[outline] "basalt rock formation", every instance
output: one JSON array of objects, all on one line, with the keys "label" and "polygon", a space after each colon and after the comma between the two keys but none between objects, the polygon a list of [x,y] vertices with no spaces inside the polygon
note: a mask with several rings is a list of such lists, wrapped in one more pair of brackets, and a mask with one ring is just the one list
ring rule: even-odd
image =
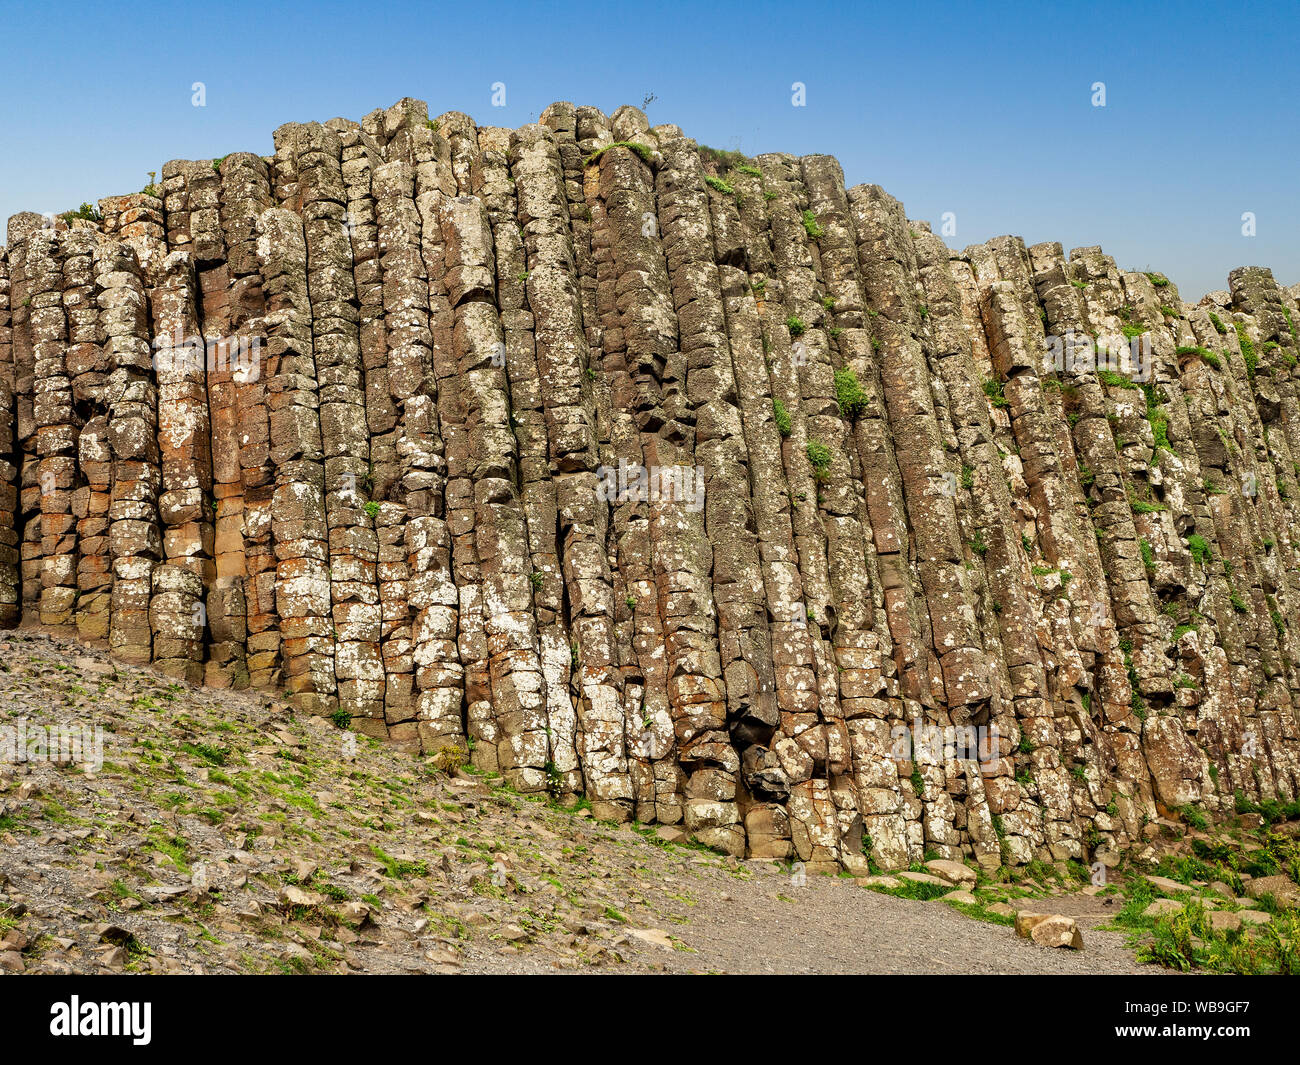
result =
[{"label": "basalt rock formation", "polygon": [[713,848],[834,868],[897,867],[933,854],[996,866],[1043,860],[1115,861],[1155,817],[1300,793],[1300,522],[1297,294],[1253,266],[1193,307],[1160,275],[1123,271],[1099,250],[1000,238],[955,252],[876,185],[848,188],[832,157],[714,153],[636,110],[551,105],[536,125],[502,130],[407,99],[363,119],[281,126],[273,155],[168,162],[157,185],[60,218],[14,216],[0,265],[0,623],[61,628],[190,682],[287,691],[299,706],[440,756],[457,747],[522,791],[587,797],[597,817],[676,825]]}]

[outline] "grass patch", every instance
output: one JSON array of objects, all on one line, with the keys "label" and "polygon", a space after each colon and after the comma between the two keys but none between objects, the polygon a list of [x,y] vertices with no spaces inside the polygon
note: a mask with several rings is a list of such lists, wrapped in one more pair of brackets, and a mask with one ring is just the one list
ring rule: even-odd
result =
[{"label": "grass patch", "polygon": [[614,148],[625,148],[631,150],[648,165],[653,161],[653,150],[650,146],[640,142],[618,141],[604,147],[592,153],[585,161],[585,166],[590,166],[596,163],[604,153]]},{"label": "grass patch", "polygon": [[1005,398],[1003,383],[995,379],[984,380],[982,387],[983,392],[990,401],[992,406],[996,408],[1005,408],[1009,406],[1009,401]]},{"label": "grass patch", "polygon": [[806,450],[807,456],[812,467],[815,480],[823,481],[829,478],[832,454],[828,446],[818,441],[810,441],[807,445]]},{"label": "grass patch", "polygon": [[866,411],[868,404],[868,397],[853,370],[848,367],[834,372],[834,379],[837,401],[844,417],[852,420]]},{"label": "grass patch", "polygon": [[780,435],[784,438],[790,436],[792,431],[792,421],[788,410],[780,399],[773,398],[772,402],[775,425]]}]

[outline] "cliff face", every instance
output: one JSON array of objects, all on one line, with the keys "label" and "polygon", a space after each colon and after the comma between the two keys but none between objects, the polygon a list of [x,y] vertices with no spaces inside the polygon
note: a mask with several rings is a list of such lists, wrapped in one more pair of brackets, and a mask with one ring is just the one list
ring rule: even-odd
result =
[{"label": "cliff face", "polygon": [[446,758],[455,746],[523,791],[587,796],[597,817],[668,823],[730,853],[799,859],[814,867],[902,866],[930,852],[996,866],[1047,860],[1113,861],[1153,818],[1192,804],[1210,812],[1300,792],[1298,520],[1297,294],[1257,267],[1233,272],[1228,290],[1189,306],[1163,277],[1123,271],[1099,251],[1001,238],[954,252],[877,186],[846,187],[830,156],[724,158],[632,109],[550,106],[541,123],[510,132],[406,100],[362,120],[281,126],[274,155],[171,162],[145,193],[100,200],[98,218],[15,216],[0,267],[0,621],[62,628],[194,683],[288,690],[299,705]]}]

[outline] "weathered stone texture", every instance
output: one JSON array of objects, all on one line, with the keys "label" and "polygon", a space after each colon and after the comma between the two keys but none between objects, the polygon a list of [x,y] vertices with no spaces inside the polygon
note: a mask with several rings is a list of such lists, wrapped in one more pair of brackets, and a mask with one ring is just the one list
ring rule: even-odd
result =
[{"label": "weathered stone texture", "polygon": [[971,857],[990,869],[1038,860],[1116,861],[1154,815],[1300,793],[1300,541],[1294,539],[1300,495],[1300,291],[1251,266],[1192,307],[1163,276],[1122,270],[1099,250],[1003,238],[955,251],[877,186],[848,187],[832,157],[714,153],[636,110],[551,105],[537,123],[511,132],[407,99],[362,118],[280,126],[273,155],[170,162],[148,191],[99,201],[98,218],[15,215],[0,253],[0,624],[60,627],[189,682],[286,691],[300,707],[446,760],[467,757],[522,791],[588,797],[596,817],[670,824],[723,851],[854,871]]}]

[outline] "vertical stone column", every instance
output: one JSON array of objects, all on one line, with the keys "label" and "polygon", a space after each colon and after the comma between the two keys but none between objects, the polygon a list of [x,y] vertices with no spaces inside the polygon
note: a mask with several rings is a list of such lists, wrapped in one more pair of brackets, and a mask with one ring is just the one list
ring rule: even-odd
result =
[{"label": "vertical stone column", "polygon": [[67,371],[68,327],[64,306],[62,261],[67,251],[58,231],[52,226],[34,231],[27,239],[25,270],[27,285],[28,323],[33,363],[32,417],[36,483],[40,514],[40,586],[38,615],[41,625],[62,626],[71,624],[75,598],[77,552],[75,518],[72,512],[72,494],[76,486],[75,429],[71,384]]},{"label": "vertical stone column", "polygon": [[[413,216],[406,202],[412,188],[405,162],[375,172],[375,188],[382,251],[397,244],[400,231],[419,225],[419,257],[412,262],[397,255],[384,258],[385,307],[401,308],[410,325],[402,332],[403,317],[395,317],[391,342],[415,345],[388,369],[389,392],[402,407],[401,481],[410,517],[407,531],[413,652],[416,665],[417,714],[422,750],[460,750],[482,735],[484,743],[473,750],[476,759],[496,764],[496,739],[487,710],[486,642],[477,587],[461,588],[461,573],[476,582],[478,574],[469,497],[467,437],[454,338],[454,315],[444,282],[447,262],[439,206],[456,187],[446,164],[429,161],[417,165],[418,199]],[[395,298],[404,290],[412,293],[408,302]]]},{"label": "vertical stone column", "polygon": [[68,321],[68,347],[65,364],[76,414],[76,471],[71,500],[77,542],[75,620],[80,639],[105,640],[108,634],[112,579],[108,541],[108,514],[111,498],[112,469],[107,441],[107,391],[109,366],[96,298],[94,252],[101,237],[88,223],[86,228],[77,227],[65,234],[64,303]]},{"label": "vertical stone column", "polygon": [[606,547],[609,513],[599,497],[594,411],[586,372],[593,367],[584,327],[569,226],[568,204],[553,132],[539,125],[515,131],[510,148],[526,256],[528,304],[534,314],[536,355],[544,405],[550,471],[556,490],[558,553],[568,600],[567,616],[578,723],[577,745],[585,786],[597,816],[623,821],[630,816],[633,796],[628,770],[622,680],[614,641],[613,582]]},{"label": "vertical stone column", "polygon": [[342,142],[335,128],[313,124],[298,126],[293,137],[294,166],[297,172],[307,247],[307,272],[324,465],[326,518],[329,530],[329,565],[335,662],[340,707],[357,717],[386,721],[390,727],[407,721],[405,739],[416,739],[411,703],[385,702],[385,670],[381,651],[382,617],[376,571],[379,547],[375,508],[366,506],[372,485],[358,326],[359,312],[347,224],[347,193],[342,174]]},{"label": "vertical stone column", "polygon": [[183,250],[166,256],[153,296],[153,345],[158,397],[158,439],[160,456],[161,490],[157,506],[163,527],[164,562],[153,574],[155,595],[151,603],[154,660],[162,672],[196,683],[203,682],[208,609],[204,598],[216,575],[213,557],[211,441],[206,384],[206,354],[197,313],[197,282],[191,254]]},{"label": "vertical stone column", "polygon": [[654,171],[662,164],[643,114],[632,108],[621,108],[610,119],[615,142],[650,143],[650,162],[631,148],[611,147],[594,164],[596,187],[609,231],[617,295],[609,325],[618,327],[629,357],[635,423],[638,428],[648,486],[649,535],[659,613],[663,621],[668,704],[671,709],[679,763],[685,773],[684,827],[702,841],[732,853],[743,853],[744,834],[734,788],[741,767],[727,735],[725,690],[717,641],[717,613],[711,590],[712,549],[705,535],[703,510],[681,492],[663,492],[664,478],[680,470],[695,478],[694,433],[686,379],[688,358],[681,348],[667,267],[657,227],[647,226],[647,217],[660,218],[654,183]]},{"label": "vertical stone column", "polygon": [[[718,267],[714,263],[715,250],[707,189],[697,149],[671,126],[658,131],[664,164],[656,174],[659,214],[656,220],[662,235],[683,352],[687,355],[686,393],[695,422],[695,460],[703,474],[702,501],[706,533],[713,546],[712,591],[718,614],[718,640],[727,708],[727,729],[747,784],[761,786],[771,740],[780,718],[759,539],[751,490],[752,473]],[[737,774],[719,773],[688,785],[688,799],[709,798],[721,803],[741,802]]]},{"label": "vertical stone column", "polygon": [[270,460],[277,476],[269,514],[276,560],[275,591],[287,688],[301,707],[329,714],[337,704],[334,627],[332,622],[328,549],[329,540],[324,501],[324,479],[307,268],[307,247],[301,220],[291,212],[272,207],[257,216],[258,256],[268,298],[266,374],[270,430]]},{"label": "vertical stone column", "polygon": [[495,297],[500,314],[503,340],[498,352],[508,384],[509,424],[516,441],[520,502],[525,518],[532,590],[532,609],[536,627],[547,727],[546,786],[556,793],[572,795],[582,792],[582,781],[575,740],[577,719],[571,695],[571,646],[564,624],[564,585],[557,538],[558,518],[556,486],[551,478],[542,382],[538,370],[534,337],[534,320],[526,300],[527,262],[523,232],[518,221],[518,202],[509,167],[511,131],[503,129],[479,129],[481,156],[476,194],[482,201],[491,224],[495,266]]},{"label": "vertical stone column", "polygon": [[109,647],[116,656],[132,664],[148,664],[152,657],[152,634],[149,610],[154,587],[153,573],[162,558],[163,546],[157,504],[161,486],[157,430],[157,391],[154,379],[144,278],[135,252],[124,244],[105,240],[97,245],[94,258],[97,300],[109,363],[107,438],[113,469],[112,491],[109,512],[109,545],[113,574]]},{"label": "vertical stone column", "polygon": [[12,334],[11,290],[7,247],[0,247],[0,627],[11,627],[18,623],[21,612],[21,587],[18,546],[20,457],[16,439],[15,374]]}]

